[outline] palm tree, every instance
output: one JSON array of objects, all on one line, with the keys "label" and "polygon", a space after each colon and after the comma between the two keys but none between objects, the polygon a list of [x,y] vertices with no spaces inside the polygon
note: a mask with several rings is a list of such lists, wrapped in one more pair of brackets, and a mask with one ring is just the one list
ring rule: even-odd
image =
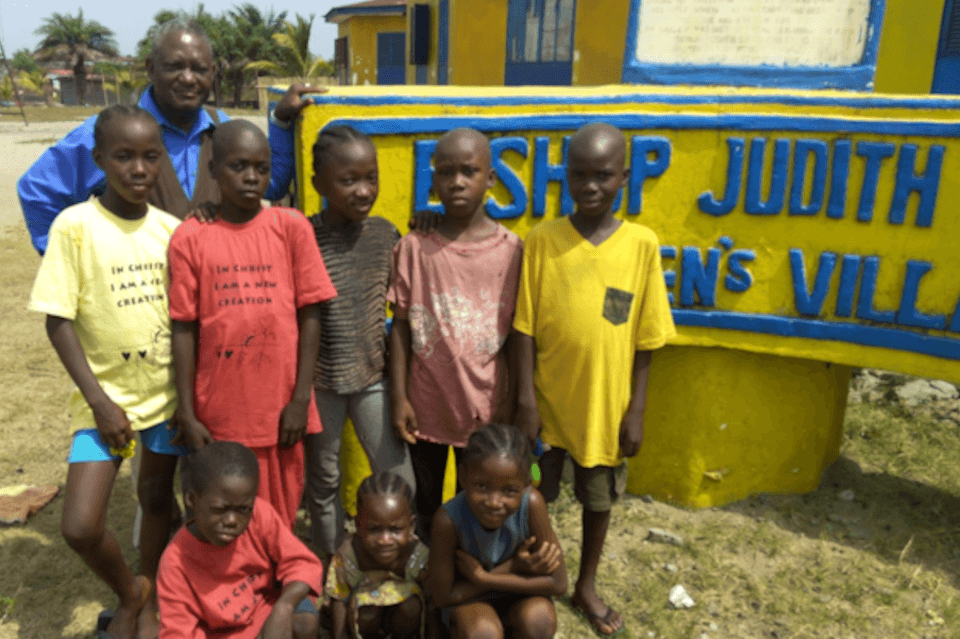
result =
[{"label": "palm tree", "polygon": [[272,38],[279,48],[279,60],[262,60],[250,63],[244,68],[249,71],[264,72],[268,75],[280,77],[290,77],[307,78],[331,74],[332,68],[328,62],[319,56],[314,57],[309,51],[309,41],[314,17],[313,13],[307,19],[297,13],[296,18],[297,22],[296,26],[285,20],[284,25],[284,31],[273,34]]},{"label": "palm tree", "polygon": [[44,37],[35,54],[37,60],[46,61],[56,59],[65,59],[72,68],[77,90],[78,103],[84,105],[86,94],[86,62],[99,60],[117,56],[118,51],[113,32],[99,22],[84,20],[82,7],[77,15],[53,13],[51,17],[45,18],[35,34]]},{"label": "palm tree", "polygon": [[103,75],[104,79],[103,89],[113,93],[118,104],[125,103],[135,100],[147,85],[149,81],[145,74],[142,70],[138,72],[132,66],[118,64],[110,62],[98,62],[93,69],[94,73],[99,73]]},{"label": "palm tree", "polygon": [[238,106],[241,100],[243,89],[250,74],[246,68],[249,63],[259,60],[271,59],[277,57],[279,48],[272,38],[273,34],[281,32],[287,14],[285,10],[276,15],[272,10],[264,14],[252,3],[244,3],[227,12],[229,26],[219,43],[224,47],[216,53],[221,54],[221,62],[225,79],[232,84],[234,94],[233,105]]}]

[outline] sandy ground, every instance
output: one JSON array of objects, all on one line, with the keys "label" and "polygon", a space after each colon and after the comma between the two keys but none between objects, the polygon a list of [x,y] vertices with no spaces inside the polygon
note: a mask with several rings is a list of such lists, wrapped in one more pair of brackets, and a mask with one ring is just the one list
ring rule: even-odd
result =
[{"label": "sandy ground", "polygon": [[[0,228],[21,223],[22,216],[16,190],[16,182],[24,173],[51,144],[63,137],[81,122],[79,120],[65,122],[43,122],[26,125],[21,123],[0,122],[0,200]],[[255,116],[249,119],[266,131],[267,127],[266,117]]]},{"label": "sandy ground", "polygon": [[0,127],[0,158],[4,158],[0,165],[0,226],[9,226],[13,224],[19,224],[22,217],[16,191],[16,182],[31,165],[54,141],[64,137],[78,122],[56,122],[34,123],[26,126],[22,123],[1,122]]}]

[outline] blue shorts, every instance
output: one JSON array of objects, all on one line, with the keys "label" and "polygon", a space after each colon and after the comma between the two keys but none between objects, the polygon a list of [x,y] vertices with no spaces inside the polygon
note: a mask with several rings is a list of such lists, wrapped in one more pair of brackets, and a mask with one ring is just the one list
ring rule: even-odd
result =
[{"label": "blue shorts", "polygon": [[311,601],[309,597],[304,597],[299,603],[295,609],[293,614],[303,613],[307,613],[311,614],[315,616],[318,614],[317,610]]},{"label": "blue shorts", "polygon": [[[68,458],[68,464],[120,460],[120,456],[110,454],[108,445],[100,437],[98,429],[83,429],[74,433],[70,452]],[[158,454],[177,456],[186,456],[190,452],[187,447],[174,445],[169,442],[177,431],[167,428],[168,420],[147,429],[139,431],[141,444],[151,451]]]}]

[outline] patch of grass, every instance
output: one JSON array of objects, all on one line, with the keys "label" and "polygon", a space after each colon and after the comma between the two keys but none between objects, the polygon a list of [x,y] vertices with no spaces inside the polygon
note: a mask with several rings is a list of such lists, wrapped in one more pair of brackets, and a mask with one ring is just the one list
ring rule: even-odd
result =
[{"label": "patch of grass", "polygon": [[[28,122],[32,123],[47,122],[70,121],[74,120],[81,121],[100,112],[101,107],[50,106],[25,106],[24,110]],[[23,117],[19,109],[15,107],[5,107],[0,110],[0,122],[23,122]]]}]

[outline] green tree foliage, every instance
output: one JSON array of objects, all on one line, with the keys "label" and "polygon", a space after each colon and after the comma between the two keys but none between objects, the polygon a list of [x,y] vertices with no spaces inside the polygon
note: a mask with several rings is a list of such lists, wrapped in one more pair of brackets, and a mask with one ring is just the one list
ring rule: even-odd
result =
[{"label": "green tree foliage", "polygon": [[131,104],[137,101],[141,92],[148,84],[146,73],[142,70],[128,64],[121,64],[105,61],[97,63],[94,67],[94,72],[104,75],[104,90],[112,92],[116,99],[117,103]]},{"label": "green tree foliage", "polygon": [[78,102],[84,105],[86,96],[86,61],[94,61],[118,56],[118,51],[113,32],[99,22],[85,19],[81,7],[76,15],[55,13],[43,20],[43,24],[34,33],[43,37],[35,54],[37,60],[44,61],[60,59],[65,60],[72,69],[76,82]]},{"label": "green tree foliage", "polygon": [[272,38],[279,48],[278,59],[260,60],[248,64],[246,70],[278,77],[298,77],[305,78],[331,75],[333,71],[332,66],[320,56],[313,56],[309,50],[309,43],[314,17],[312,13],[307,19],[297,13],[295,25],[285,20],[282,32],[273,34]]},{"label": "green tree foliage", "polygon": [[42,73],[43,69],[36,61],[28,49],[24,48],[15,52],[11,60],[11,66],[15,69],[21,71],[25,71],[29,73],[38,72]]},{"label": "green tree foliage", "polygon": [[223,58],[222,58],[224,78],[233,92],[233,105],[238,106],[242,98],[242,92],[247,83],[254,75],[254,71],[248,70],[247,65],[254,61],[276,59],[280,58],[280,48],[273,39],[273,34],[283,31],[286,11],[275,14],[271,11],[263,13],[251,2],[236,6],[226,14],[230,26],[223,35]]}]

